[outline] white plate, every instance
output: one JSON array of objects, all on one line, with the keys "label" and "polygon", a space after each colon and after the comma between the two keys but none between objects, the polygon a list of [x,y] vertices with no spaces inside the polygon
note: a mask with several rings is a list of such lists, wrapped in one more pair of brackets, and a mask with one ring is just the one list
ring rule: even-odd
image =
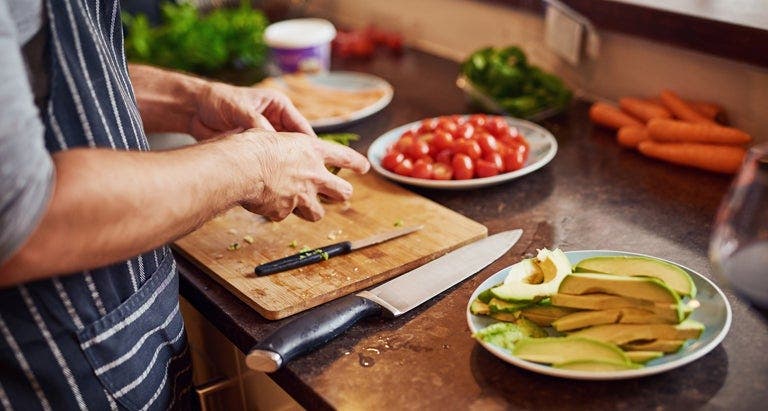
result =
[{"label": "white plate", "polygon": [[[663,260],[682,268],[691,276],[697,289],[696,299],[701,303],[700,307],[693,311],[690,318],[705,325],[705,329],[700,338],[688,341],[681,350],[646,363],[645,367],[639,369],[605,372],[596,372],[560,369],[527,361],[514,356],[507,350],[485,342],[479,342],[483,347],[499,358],[509,363],[534,372],[558,377],[587,380],[612,380],[633,378],[662,373],[689,363],[698,359],[716,347],[724,338],[730,327],[732,314],[730,306],[721,290],[712,282],[694,271],[673,262]],[[469,304],[476,299],[479,293],[503,281],[508,271],[509,266],[485,280],[473,293],[467,307],[467,321],[472,334],[497,321],[489,317],[472,315],[469,309]],[[586,250],[565,252],[570,261],[574,265],[585,258],[610,255],[646,256],[642,254],[603,250]]]},{"label": "white plate", "polygon": [[345,91],[360,91],[370,89],[380,88],[385,91],[381,98],[367,106],[353,112],[340,116],[310,120],[310,125],[318,132],[325,131],[340,127],[369,116],[383,109],[391,102],[393,95],[393,88],[388,82],[381,78],[373,75],[363,73],[339,71],[335,71],[308,76],[309,81],[314,85],[332,88]]},{"label": "white plate", "polygon": [[382,135],[373,142],[369,148],[367,155],[372,167],[380,174],[395,181],[416,186],[445,189],[462,189],[477,188],[502,183],[526,175],[542,167],[553,159],[557,151],[557,141],[551,133],[542,127],[528,121],[510,117],[505,117],[510,127],[516,127],[529,143],[531,151],[525,165],[518,170],[489,177],[464,180],[438,180],[424,179],[402,176],[384,169],[381,165],[381,159],[386,153],[388,148],[407,130],[420,124],[422,120],[410,123],[391,130]]}]

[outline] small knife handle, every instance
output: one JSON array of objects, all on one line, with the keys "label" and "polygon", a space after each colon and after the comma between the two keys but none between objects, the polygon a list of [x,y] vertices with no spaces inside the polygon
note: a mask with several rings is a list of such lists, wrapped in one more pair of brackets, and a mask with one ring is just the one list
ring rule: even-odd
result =
[{"label": "small knife handle", "polygon": [[292,359],[330,341],[363,318],[381,313],[383,308],[376,303],[356,295],[349,295],[309,311],[275,330],[250,350],[246,358],[246,364],[252,369],[263,372],[273,372]]},{"label": "small knife handle", "polygon": [[266,263],[260,265],[255,268],[255,273],[258,277],[301,267],[326,260],[330,257],[347,253],[351,251],[351,242],[345,241],[299,253]]}]

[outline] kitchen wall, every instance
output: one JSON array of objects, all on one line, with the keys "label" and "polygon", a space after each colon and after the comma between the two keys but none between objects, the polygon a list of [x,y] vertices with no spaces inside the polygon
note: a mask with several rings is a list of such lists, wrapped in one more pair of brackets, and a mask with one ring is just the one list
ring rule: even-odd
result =
[{"label": "kitchen wall", "polygon": [[309,14],[327,17],[346,27],[363,27],[371,23],[401,32],[409,43],[419,48],[459,61],[475,49],[488,45],[520,45],[528,54],[531,61],[561,76],[584,97],[617,100],[620,96],[657,94],[662,88],[669,88],[690,99],[716,101],[727,109],[731,123],[749,132],[759,141],[768,141],[768,121],[765,112],[768,108],[768,68],[760,67],[650,41],[614,32],[600,31],[600,56],[595,60],[581,63],[579,67],[573,67],[548,50],[544,43],[544,20],[542,16],[493,2],[462,0],[310,0],[306,8]]}]

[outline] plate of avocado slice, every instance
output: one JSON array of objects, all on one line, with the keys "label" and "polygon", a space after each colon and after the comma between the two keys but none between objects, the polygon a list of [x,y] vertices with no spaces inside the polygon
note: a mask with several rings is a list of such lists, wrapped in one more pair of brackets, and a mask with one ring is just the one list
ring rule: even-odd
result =
[{"label": "plate of avocado slice", "polygon": [[730,305],[722,291],[711,281],[695,271],[674,262],[642,254],[607,250],[585,250],[564,252],[558,250],[540,250],[538,255],[501,270],[487,279],[474,291],[467,305],[467,321],[473,337],[492,354],[506,362],[534,372],[564,378],[588,380],[609,380],[635,378],[665,372],[697,360],[719,345],[729,330],[732,316]]}]

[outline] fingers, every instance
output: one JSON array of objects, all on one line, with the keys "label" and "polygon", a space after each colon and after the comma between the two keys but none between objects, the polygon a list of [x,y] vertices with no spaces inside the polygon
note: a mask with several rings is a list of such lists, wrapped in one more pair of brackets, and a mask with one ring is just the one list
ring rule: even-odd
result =
[{"label": "fingers", "polygon": [[350,148],[339,144],[323,141],[318,141],[321,152],[327,165],[336,166],[350,169],[359,173],[365,173],[370,169],[370,164],[365,156]]},{"label": "fingers", "polygon": [[236,113],[237,119],[235,120],[236,124],[244,125],[248,128],[263,130],[268,131],[275,131],[275,129],[271,123],[267,119],[267,118],[260,113],[255,109],[239,111]]}]

